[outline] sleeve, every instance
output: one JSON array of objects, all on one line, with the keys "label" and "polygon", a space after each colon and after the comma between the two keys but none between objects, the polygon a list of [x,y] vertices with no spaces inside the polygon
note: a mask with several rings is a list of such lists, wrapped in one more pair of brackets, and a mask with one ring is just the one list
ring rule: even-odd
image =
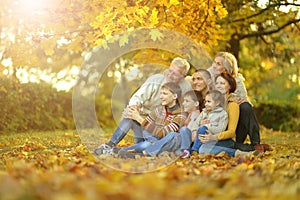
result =
[{"label": "sleeve", "polygon": [[136,105],[140,106],[143,105],[144,102],[150,101],[154,93],[158,92],[159,88],[161,87],[161,83],[164,78],[165,77],[161,74],[157,74],[148,78],[142,86],[134,93],[130,99],[129,103],[130,107],[132,105]]},{"label": "sleeve", "polygon": [[203,110],[195,120],[191,127],[191,132],[196,131],[197,131],[200,125],[199,125],[202,118],[203,118],[203,114],[204,112]]},{"label": "sleeve", "polygon": [[248,98],[247,91],[244,83],[245,79],[242,74],[239,73],[236,78],[237,87],[233,94],[234,96],[246,99]]},{"label": "sleeve", "polygon": [[153,133],[155,129],[155,122],[157,118],[157,114],[158,110],[157,108],[151,112],[144,120],[141,125],[141,126],[145,128],[148,132]]},{"label": "sleeve", "polygon": [[166,125],[161,129],[154,133],[158,138],[161,138],[168,134],[170,132],[179,132],[180,126],[181,128],[184,124],[185,120],[187,116],[185,113],[180,113],[182,114],[177,114],[170,123]]},{"label": "sleeve", "polygon": [[[192,130],[192,126],[193,128],[196,124],[197,125],[196,119],[197,119],[200,114],[195,112],[192,112],[189,123],[188,122],[187,129],[188,127],[191,131]],[[199,125],[199,122],[198,123]]]},{"label": "sleeve", "polygon": [[239,111],[239,106],[237,103],[233,102],[229,102],[228,106],[227,107],[228,119],[228,123],[227,130],[224,131],[218,134],[218,140],[223,140],[233,138],[231,139],[235,139],[236,130],[238,122],[240,110]]},{"label": "sleeve", "polygon": [[216,134],[221,132],[225,130],[228,124],[228,115],[226,111],[224,110],[219,113],[218,112],[218,116],[217,119],[216,119],[210,123],[211,124],[206,125],[208,129],[208,130],[212,132],[212,134]]},{"label": "sleeve", "polygon": [[149,132],[156,136],[156,137],[161,138],[168,134],[170,132],[178,132],[179,128],[183,126],[187,116],[187,113],[184,112],[176,114],[171,114],[173,115],[166,118],[163,116],[161,114],[163,108],[162,107],[158,107],[148,115],[144,120],[141,125],[143,127]]}]

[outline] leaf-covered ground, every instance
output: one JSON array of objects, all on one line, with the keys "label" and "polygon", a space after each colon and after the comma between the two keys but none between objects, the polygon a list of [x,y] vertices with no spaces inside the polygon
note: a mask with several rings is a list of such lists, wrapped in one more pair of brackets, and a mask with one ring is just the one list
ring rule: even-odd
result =
[{"label": "leaf-covered ground", "polygon": [[0,135],[0,151],[1,155],[0,170],[0,199],[55,199],[59,200],[78,199],[167,199],[173,200],[180,199],[295,199],[300,196],[300,133],[285,133],[262,129],[262,142],[273,145],[272,151],[248,158],[231,158],[222,153],[216,156],[208,155],[194,155],[188,159],[175,159],[166,155],[156,158],[120,159],[116,157],[101,156],[98,158],[93,156],[81,142],[80,138],[75,131],[10,134]]}]

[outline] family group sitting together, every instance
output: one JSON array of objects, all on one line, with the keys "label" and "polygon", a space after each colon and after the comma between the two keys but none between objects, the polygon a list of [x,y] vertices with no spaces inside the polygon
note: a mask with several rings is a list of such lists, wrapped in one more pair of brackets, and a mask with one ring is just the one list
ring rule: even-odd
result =
[{"label": "family group sitting together", "polygon": [[[134,158],[138,155],[143,156],[158,156],[164,152],[171,152],[182,158],[188,158],[192,154],[217,154],[224,152],[233,157],[239,155],[243,155],[247,156],[261,152],[268,151],[271,149],[269,145],[260,143],[260,130],[258,122],[251,103],[248,99],[243,77],[238,71],[237,59],[231,53],[225,52],[219,52],[214,58],[212,66],[207,69],[199,69],[194,72],[191,77],[186,77],[191,65],[185,59],[179,58],[173,59],[169,68],[162,74],[156,74],[149,77],[143,85],[133,94],[128,105],[123,112],[123,117],[121,121],[108,142],[100,145],[94,152],[95,155],[108,154],[117,154],[122,158]],[[122,148],[116,146],[126,135],[132,129],[134,133],[135,144],[131,146]],[[251,143],[244,143],[248,135]]]}]

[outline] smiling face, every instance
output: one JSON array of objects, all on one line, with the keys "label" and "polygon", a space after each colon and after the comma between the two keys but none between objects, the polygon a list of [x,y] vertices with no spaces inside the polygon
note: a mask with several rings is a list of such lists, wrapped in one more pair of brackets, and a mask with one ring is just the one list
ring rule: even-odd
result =
[{"label": "smiling face", "polygon": [[216,80],[215,86],[216,90],[220,91],[223,94],[229,94],[230,86],[229,82],[221,76],[218,76]]},{"label": "smiling face", "polygon": [[164,87],[162,87],[160,91],[160,95],[161,105],[168,107],[172,107],[176,105],[177,95],[171,92],[171,91]]},{"label": "smiling face", "polygon": [[226,71],[225,67],[224,66],[224,61],[225,61],[223,57],[217,56],[219,57],[215,57],[215,58],[212,65],[213,69],[213,73],[216,75],[220,74],[225,71]]},{"label": "smiling face", "polygon": [[175,65],[177,64],[172,63],[170,67],[166,71],[166,81],[168,82],[179,83],[184,77],[184,76],[181,72],[180,68]]},{"label": "smiling face", "polygon": [[207,87],[207,85],[205,81],[200,72],[195,72],[192,76],[192,86],[194,90],[202,92],[200,91],[204,91]]}]

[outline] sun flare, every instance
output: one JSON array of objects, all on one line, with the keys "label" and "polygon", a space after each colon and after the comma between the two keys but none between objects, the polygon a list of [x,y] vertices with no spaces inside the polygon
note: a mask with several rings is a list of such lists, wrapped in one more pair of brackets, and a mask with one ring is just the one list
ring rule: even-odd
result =
[{"label": "sun flare", "polygon": [[19,11],[23,12],[25,14],[31,14],[40,13],[46,10],[49,5],[51,2],[51,0],[16,0],[15,3],[15,5]]}]

